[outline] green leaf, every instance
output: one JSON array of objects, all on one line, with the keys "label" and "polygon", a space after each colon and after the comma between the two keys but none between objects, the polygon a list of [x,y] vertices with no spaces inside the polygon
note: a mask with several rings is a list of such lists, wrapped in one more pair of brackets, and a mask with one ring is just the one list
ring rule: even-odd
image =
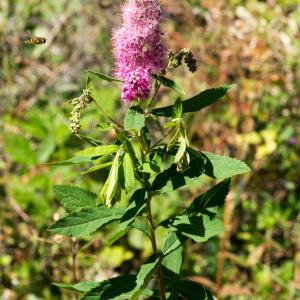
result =
[{"label": "green leaf", "polygon": [[[187,113],[199,111],[208,106],[214,103],[224,96],[229,92],[232,87],[232,86],[228,85],[206,90],[195,96],[189,99],[182,102],[183,112],[183,113]],[[173,109],[173,105],[172,105],[164,107],[155,109],[152,110],[152,114],[158,116],[171,117],[172,115]]]},{"label": "green leaf", "polygon": [[213,178],[222,179],[230,177],[241,174],[250,172],[252,170],[243,162],[229,157],[217,155],[207,152],[201,152],[202,156],[207,160],[205,164],[205,168],[204,173],[208,176]]},{"label": "green leaf", "polygon": [[189,165],[185,170],[181,171],[177,170],[176,163],[166,170],[158,174],[154,180],[152,186],[152,191],[158,191],[164,193],[172,191],[182,187],[191,183],[198,179],[202,174],[204,163],[202,158],[192,158]]},{"label": "green leaf", "polygon": [[60,288],[79,293],[86,293],[95,288],[100,284],[97,282],[81,282],[79,283],[71,285],[73,284],[52,283],[52,284]]},{"label": "green leaf", "polygon": [[186,215],[182,215],[174,218],[161,223],[162,226],[178,231],[181,234],[189,238],[190,238],[199,243],[205,242],[212,237],[219,234],[223,232],[223,224],[218,218],[206,215],[198,215],[200,216],[192,215],[193,216]]},{"label": "green leaf", "polygon": [[80,173],[82,175],[83,175],[93,172],[106,168],[112,165],[112,162],[108,162],[100,165],[94,166]]},{"label": "green leaf", "polygon": [[133,300],[138,299],[139,296],[142,292],[147,286],[158,266],[160,262],[161,258],[158,256],[154,256],[149,259],[147,263],[146,263],[141,266],[136,279],[136,285],[135,289],[134,289],[130,299]]},{"label": "green leaf", "polygon": [[173,278],[180,275],[183,261],[183,243],[182,239],[180,240],[178,235],[177,233],[173,231],[169,231],[166,239],[164,243],[162,248],[162,252],[164,255],[162,262],[164,277]]},{"label": "green leaf", "polygon": [[80,237],[91,234],[101,227],[114,221],[121,219],[125,211],[124,209],[118,208],[111,208],[100,206],[101,207],[89,208],[84,208],[79,211],[73,212],[68,215],[50,226],[49,231],[62,235],[76,237]]},{"label": "green leaf", "polygon": [[124,124],[125,130],[133,130],[140,131],[145,125],[145,116],[143,110],[139,107],[134,106],[134,107],[129,108],[125,117]]},{"label": "green leaf", "polygon": [[172,80],[162,75],[154,75],[154,79],[155,77],[162,85],[171,89],[175,91],[184,95],[186,94],[184,90],[179,84]]},{"label": "green leaf", "polygon": [[91,290],[85,295],[80,299],[83,300],[127,300],[129,299],[126,293],[130,292],[135,288],[136,282],[136,275],[122,275],[124,276],[119,276],[102,282],[95,288]]},{"label": "green leaf", "polygon": [[90,70],[87,70],[85,71],[93,75],[94,75],[98,78],[103,80],[111,82],[114,81],[119,82],[123,82],[123,80],[115,78],[112,77],[103,73]]},{"label": "green leaf", "polygon": [[191,205],[188,207],[185,213],[190,213],[188,214],[194,213],[198,214],[199,213],[204,212],[205,209],[217,207],[219,208],[223,206],[225,202],[225,200],[229,192],[230,188],[231,179],[225,179],[225,180],[216,185],[206,192],[195,198]]},{"label": "green leaf", "polygon": [[116,133],[118,138],[123,145],[126,150],[127,153],[129,154],[132,161],[133,165],[137,167],[138,165],[138,160],[137,158],[133,147],[132,144],[128,138],[116,128],[115,129]]},{"label": "green leaf", "polygon": [[179,128],[178,128],[175,133],[173,137],[171,139],[167,147],[167,151],[168,151],[173,148],[176,144],[178,140],[181,133],[181,129]]},{"label": "green leaf", "polygon": [[121,276],[102,282],[99,286],[94,289],[90,291],[81,299],[84,300],[119,300],[124,299],[136,300],[141,295],[143,291],[147,286],[158,266],[160,262],[160,258],[153,256],[146,263],[141,266],[137,275],[129,275]]},{"label": "green leaf", "polygon": [[97,197],[96,195],[89,192],[80,188],[74,186],[62,185],[57,185],[53,187],[54,189],[55,194],[59,201],[61,201],[68,211],[73,211],[87,207],[96,207],[96,201]]},{"label": "green leaf", "polygon": [[76,156],[91,157],[95,157],[107,155],[112,154],[118,151],[119,150],[119,146],[117,145],[102,145],[100,146],[99,146],[88,148],[82,151],[77,152],[75,155]]},{"label": "green leaf", "polygon": [[107,243],[109,245],[111,245],[120,238],[126,234],[134,223],[136,218],[137,217],[141,215],[144,211],[146,207],[146,203],[145,198],[146,193],[145,189],[140,189],[136,191],[135,191],[130,200],[130,202],[123,216],[120,220],[120,224],[119,225]]},{"label": "green leaf", "polygon": [[192,300],[213,300],[214,298],[210,291],[206,289],[201,285],[195,282],[186,280],[178,280],[172,282],[172,286],[176,291],[187,299]]},{"label": "green leaf", "polygon": [[181,135],[179,138],[179,142],[180,142],[178,150],[175,156],[174,163],[177,164],[180,162],[184,155],[187,147],[186,139]]},{"label": "green leaf", "polygon": [[182,117],[183,109],[182,104],[182,100],[179,98],[177,98],[173,107],[172,118],[174,119],[178,119]]},{"label": "green leaf", "polygon": [[177,250],[181,246],[183,241],[177,232],[173,231],[169,231],[167,235],[166,239],[162,247],[162,250],[161,250],[164,256],[165,257],[171,253]]},{"label": "green leaf", "polygon": [[113,125],[109,123],[101,123],[95,126],[101,131],[107,131],[112,129],[113,127]]},{"label": "green leaf", "polygon": [[151,238],[151,231],[149,227],[148,220],[143,216],[139,216],[141,217],[136,217],[134,223],[133,222],[132,227],[142,232],[147,236],[150,238]]},{"label": "green leaf", "polygon": [[92,162],[92,157],[88,157],[78,156],[67,160],[59,162],[55,162],[49,163],[46,165],[57,166],[68,166],[75,165],[79,164]]},{"label": "green leaf", "polygon": [[96,140],[89,137],[84,136],[79,134],[76,135],[79,137],[79,138],[87,143],[92,146],[100,146],[102,143],[101,142]]},{"label": "green leaf", "polygon": [[112,201],[117,191],[118,185],[119,169],[119,165],[120,151],[118,151],[114,159],[110,172],[108,180],[108,185],[105,198],[106,199],[106,203],[108,206],[112,206],[113,205]]},{"label": "green leaf", "polygon": [[130,191],[130,190],[135,184],[135,180],[134,167],[131,159],[129,154],[127,153],[125,153],[123,158],[123,162],[122,164],[124,177],[125,183],[125,187],[126,191]]}]

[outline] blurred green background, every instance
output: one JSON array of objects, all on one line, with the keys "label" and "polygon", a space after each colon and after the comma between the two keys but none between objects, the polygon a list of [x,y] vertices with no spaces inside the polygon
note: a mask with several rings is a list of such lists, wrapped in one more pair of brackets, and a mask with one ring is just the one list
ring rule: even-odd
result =
[{"label": "blurred green background", "polygon": [[[193,76],[181,68],[168,76],[180,82],[190,96],[205,88],[235,82],[235,88],[225,100],[187,119],[190,137],[194,145],[201,149],[235,157],[245,161],[253,168],[252,174],[236,178],[225,210],[226,230],[223,238],[212,239],[205,245],[189,243],[185,256],[184,275],[208,286],[217,293],[220,299],[300,299],[300,109],[300,5],[298,0],[202,0],[163,0],[166,19],[164,25],[165,37],[170,49],[191,48],[199,63],[198,71]],[[71,107],[68,100],[80,94],[85,82],[84,70],[90,69],[110,73],[112,69],[111,44],[110,37],[112,28],[119,23],[120,0],[84,0],[78,1],[60,0],[0,0],[0,237],[0,299],[77,299],[72,295],[61,291],[50,282],[72,282],[72,258],[75,252],[80,280],[102,280],[122,272],[131,272],[151,251],[143,250],[146,242],[140,234],[134,231],[111,247],[104,246],[110,231],[93,236],[93,240],[75,242],[69,239],[47,233],[47,227],[64,213],[54,196],[52,186],[56,184],[75,184],[98,193],[106,174],[98,172],[82,176],[80,167],[50,167],[45,163],[67,159],[76,151],[86,146],[82,141],[71,135],[68,129],[68,117]],[[192,199],[196,193],[207,188],[210,183],[202,181],[188,191],[181,191],[155,200],[157,217],[162,218]],[[102,103],[111,115],[122,120],[126,107],[120,102],[119,85],[100,83]],[[82,117],[82,133],[109,142],[113,137],[111,132],[103,134],[94,127],[103,119],[92,105]],[[29,35],[46,36],[47,44],[39,46],[25,46],[23,40]],[[165,89],[160,94],[161,105],[174,101]]]}]

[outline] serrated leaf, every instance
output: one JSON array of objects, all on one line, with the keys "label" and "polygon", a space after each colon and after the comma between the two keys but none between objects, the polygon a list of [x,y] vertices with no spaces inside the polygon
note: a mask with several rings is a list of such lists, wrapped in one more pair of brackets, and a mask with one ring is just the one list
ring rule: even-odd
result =
[{"label": "serrated leaf", "polygon": [[100,284],[97,282],[81,282],[79,283],[71,285],[73,284],[52,283],[52,284],[62,289],[63,289],[79,293],[86,293],[93,289],[94,288],[95,288]]},{"label": "serrated leaf", "polygon": [[172,80],[162,75],[154,75],[154,76],[163,86],[167,87],[184,95],[185,95],[185,92],[183,88],[179,84]]},{"label": "serrated leaf", "polygon": [[183,261],[183,240],[179,238],[178,233],[177,233],[173,231],[169,231],[165,241],[162,248],[162,252],[164,255],[164,257],[162,261],[163,271],[164,277],[171,279],[175,277],[180,275],[182,265]]},{"label": "serrated leaf", "polygon": [[220,208],[224,205],[225,201],[230,189],[230,185],[231,181],[230,179],[225,179],[225,180],[216,185],[209,190],[194,199],[191,205],[187,208],[186,213],[192,214],[197,214],[202,212],[206,209],[216,207]]},{"label": "serrated leaf", "polygon": [[185,236],[190,238],[199,243],[205,242],[212,237],[219,234],[223,232],[223,223],[218,218],[210,216],[204,214],[202,215],[184,215],[178,216],[165,222],[161,223],[161,225],[166,227],[171,228],[177,231],[181,234]]},{"label": "serrated leaf", "polygon": [[244,162],[237,160],[236,159],[224,156],[216,155],[209,152],[201,152],[202,156],[207,159],[204,169],[204,173],[208,176],[213,178],[222,179],[228,178],[233,176],[250,172],[251,170]]},{"label": "serrated leaf", "polygon": [[129,108],[126,114],[124,122],[124,126],[125,130],[133,130],[140,131],[145,125],[145,116],[143,110],[139,107],[133,107]]},{"label": "serrated leaf", "polygon": [[166,239],[163,245],[161,250],[164,256],[164,257],[168,255],[172,252],[177,250],[182,244],[183,241],[177,232],[173,231],[169,231],[167,235]]},{"label": "serrated leaf", "polygon": [[132,223],[132,227],[142,232],[147,236],[150,238],[151,238],[151,231],[149,227],[148,221],[144,216],[140,216],[140,217],[135,218],[135,220],[133,224]]},{"label": "serrated leaf", "polygon": [[140,216],[144,211],[146,207],[146,203],[145,198],[146,192],[144,189],[140,189],[136,191],[135,191],[130,200],[130,202],[123,216],[120,220],[120,224],[110,238],[106,244],[111,245],[116,241],[126,234],[133,225],[135,221],[136,217]]},{"label": "serrated leaf", "polygon": [[77,156],[67,160],[59,162],[55,162],[49,163],[46,165],[57,166],[68,166],[80,164],[84,163],[88,163],[92,161],[92,158],[90,157]]},{"label": "serrated leaf", "polygon": [[187,185],[193,182],[199,178],[202,174],[204,163],[201,158],[192,158],[189,165],[185,170],[181,171],[177,170],[176,163],[166,170],[158,174],[154,180],[152,186],[152,191],[159,191],[162,193],[164,193],[172,191]]},{"label": "serrated leaf", "polygon": [[93,75],[94,75],[98,78],[103,80],[111,82],[114,81],[119,82],[123,82],[123,80],[112,77],[103,73],[90,70],[87,70],[85,71]]},{"label": "serrated leaf", "polygon": [[80,299],[83,300],[106,300],[110,299],[111,300],[128,300],[126,293],[131,291],[135,288],[136,282],[136,275],[122,275],[124,276],[119,276],[102,282],[95,288],[90,291]]},{"label": "serrated leaf", "polygon": [[141,266],[136,279],[136,286],[132,294],[130,299],[133,300],[138,299],[139,296],[142,292],[147,286],[158,266],[160,262],[161,258],[158,256],[152,256],[146,263]]},{"label": "serrated leaf", "polygon": [[100,146],[99,146],[88,148],[84,150],[80,151],[75,154],[75,156],[88,157],[95,157],[107,155],[112,154],[118,151],[119,150],[119,146],[117,145],[102,145]]},{"label": "serrated leaf", "polygon": [[79,211],[73,212],[68,215],[50,226],[49,231],[59,234],[67,236],[77,237],[81,237],[92,233],[103,226],[117,220],[121,219],[126,209],[120,208],[111,208],[100,206],[101,207],[89,208],[84,208]]},{"label": "serrated leaf", "polygon": [[65,185],[57,185],[53,187],[55,194],[59,201],[61,201],[67,210],[72,211],[73,211],[87,207],[96,207],[96,202],[97,196],[94,194],[82,189],[78,187]]},{"label": "serrated leaf", "polygon": [[213,300],[214,298],[210,291],[206,289],[201,285],[195,282],[186,280],[178,280],[172,282],[172,287],[179,293],[186,298],[190,300]]},{"label": "serrated leaf", "polygon": [[105,163],[100,165],[94,166],[80,173],[82,175],[83,175],[93,172],[98,171],[105,168],[110,167],[112,164],[112,162],[107,162],[109,163]]},{"label": "serrated leaf", "polygon": [[90,291],[81,299],[84,300],[120,300],[124,299],[136,300],[141,295],[143,291],[146,287],[151,279],[158,266],[160,261],[160,257],[151,257],[146,263],[141,266],[137,275],[127,275],[121,276],[102,282],[99,286],[94,289]]},{"label": "serrated leaf", "polygon": [[[189,99],[182,102],[183,112],[183,113],[187,113],[199,111],[208,106],[214,103],[220,99],[228,93],[232,87],[233,86],[223,86],[219,87],[206,90],[195,96]],[[162,107],[162,108],[153,109],[151,113],[157,116],[171,117],[172,115],[173,109],[173,105],[169,105],[171,106]]]}]

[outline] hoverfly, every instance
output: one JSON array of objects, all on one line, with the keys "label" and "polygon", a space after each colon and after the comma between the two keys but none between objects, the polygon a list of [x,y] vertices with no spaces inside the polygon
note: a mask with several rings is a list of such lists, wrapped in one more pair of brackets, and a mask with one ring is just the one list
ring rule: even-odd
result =
[{"label": "hoverfly", "polygon": [[46,42],[46,38],[42,37],[31,37],[27,39],[24,42],[24,44],[28,45],[32,45],[45,44]]}]

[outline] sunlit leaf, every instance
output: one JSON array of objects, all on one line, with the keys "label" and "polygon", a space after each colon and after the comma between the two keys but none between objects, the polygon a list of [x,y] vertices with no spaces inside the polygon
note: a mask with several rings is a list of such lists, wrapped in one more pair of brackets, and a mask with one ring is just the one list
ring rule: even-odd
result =
[{"label": "sunlit leaf", "polygon": [[61,185],[57,185],[53,187],[55,194],[58,200],[61,201],[66,208],[67,210],[72,211],[80,209],[87,207],[96,207],[96,202],[97,196],[94,194],[75,186]]},{"label": "sunlit leaf", "polygon": [[[189,99],[182,102],[183,112],[183,113],[187,113],[199,111],[208,106],[214,103],[220,99],[228,93],[232,87],[232,86],[228,85],[206,90],[195,96]],[[172,105],[164,107],[151,110],[151,113],[157,116],[171,117],[172,115],[173,109],[173,105]]]},{"label": "sunlit leaf", "polygon": [[85,71],[93,75],[102,80],[108,81],[110,82],[114,81],[119,82],[123,82],[123,80],[115,78],[103,73],[90,70],[87,70]]},{"label": "sunlit leaf", "polygon": [[87,157],[95,157],[107,155],[112,154],[118,151],[119,147],[118,145],[103,145],[99,146],[88,148],[84,150],[80,151],[75,154],[76,156]]},{"label": "sunlit leaf", "polygon": [[103,226],[117,220],[121,219],[126,209],[116,208],[111,208],[100,206],[101,207],[89,208],[85,208],[79,211],[73,212],[68,215],[55,223],[49,227],[49,230],[57,234],[66,235],[64,236],[80,237],[91,234]]},{"label": "sunlit leaf", "polygon": [[133,130],[140,131],[145,125],[145,117],[144,113],[142,109],[138,107],[132,107],[130,108],[129,108],[125,117],[124,124],[124,128],[127,130]]}]

